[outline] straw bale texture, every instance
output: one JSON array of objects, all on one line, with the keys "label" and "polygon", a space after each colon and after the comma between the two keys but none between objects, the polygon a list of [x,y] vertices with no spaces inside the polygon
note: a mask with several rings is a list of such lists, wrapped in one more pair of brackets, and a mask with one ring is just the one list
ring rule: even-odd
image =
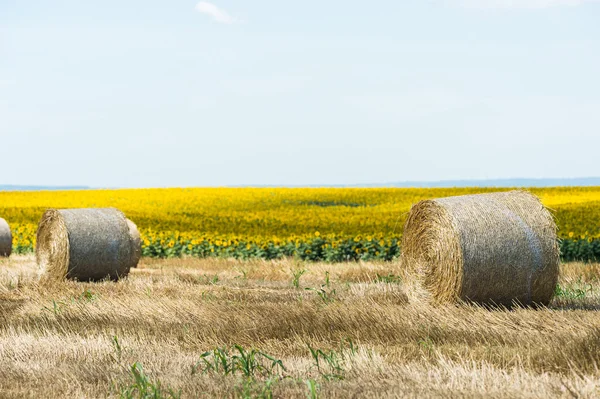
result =
[{"label": "straw bale texture", "polygon": [[8,224],[4,219],[0,218],[0,257],[9,257],[11,253],[12,249],[12,234],[10,228]]},{"label": "straw bale texture", "polygon": [[129,219],[126,220],[129,230],[130,237],[132,249],[132,256],[131,267],[137,267],[138,264],[141,257],[142,252],[141,245],[141,239],[139,231],[135,223]]},{"label": "straw bale texture", "polygon": [[60,279],[68,278],[83,281],[96,281],[108,278],[112,280],[116,280],[127,275],[135,259],[135,255],[130,234],[130,229],[124,214],[116,209],[108,208],[106,209],[83,209],[49,210],[45,212],[39,225],[37,235],[36,258],[41,271],[47,278]]},{"label": "straw bale texture", "polygon": [[531,305],[548,304],[553,295],[557,281],[560,261],[555,221],[550,213],[533,194],[523,191],[506,192],[452,197],[422,201],[413,206],[406,221],[402,243],[402,261],[407,269],[417,274],[436,301],[444,302],[461,300],[486,304],[510,306],[514,304]]}]

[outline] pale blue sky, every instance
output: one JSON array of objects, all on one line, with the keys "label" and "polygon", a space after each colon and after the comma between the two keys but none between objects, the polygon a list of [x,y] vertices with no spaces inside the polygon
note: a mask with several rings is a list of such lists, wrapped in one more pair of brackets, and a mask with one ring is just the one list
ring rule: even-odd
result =
[{"label": "pale blue sky", "polygon": [[257,184],[344,184],[423,180],[600,176],[600,2],[591,0],[531,0],[273,1],[214,0],[209,3],[178,0],[34,1],[2,0],[0,12],[0,184],[85,185],[106,187],[205,186]]}]

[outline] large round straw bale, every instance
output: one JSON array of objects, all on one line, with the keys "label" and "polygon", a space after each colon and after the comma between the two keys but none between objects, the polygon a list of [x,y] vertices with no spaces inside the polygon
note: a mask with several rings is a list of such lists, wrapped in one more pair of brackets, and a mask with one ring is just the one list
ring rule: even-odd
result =
[{"label": "large round straw bale", "polygon": [[12,251],[12,234],[10,228],[8,224],[4,219],[0,218],[0,257],[9,257]]},{"label": "large round straw bale", "polygon": [[132,249],[132,254],[131,267],[137,267],[138,264],[141,257],[142,252],[141,245],[141,239],[139,231],[135,223],[129,219],[126,219],[127,224],[129,229],[130,238]]},{"label": "large round straw bale", "polygon": [[402,243],[402,260],[405,267],[419,275],[435,300],[441,302],[461,300],[486,304],[510,306],[514,304],[531,305],[547,305],[553,296],[559,273],[559,249],[554,218],[536,196],[524,191],[507,192],[451,197],[422,201],[412,207],[404,228]]},{"label": "large round straw bale", "polygon": [[116,280],[127,275],[135,257],[128,223],[123,213],[116,209],[109,208],[105,209],[72,209],[58,210],[52,209],[45,212],[38,227],[37,236],[36,258],[41,271],[48,277],[58,279],[75,279],[81,281],[96,281],[108,278],[112,280]]}]

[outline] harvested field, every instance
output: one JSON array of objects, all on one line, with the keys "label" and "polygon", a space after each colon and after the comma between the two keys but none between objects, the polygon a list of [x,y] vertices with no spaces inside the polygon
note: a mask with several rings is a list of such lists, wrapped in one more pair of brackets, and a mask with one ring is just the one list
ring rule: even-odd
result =
[{"label": "harvested field", "polygon": [[[12,398],[33,397],[140,397],[140,393],[160,391],[160,397],[312,397],[536,397],[591,397],[600,395],[600,264],[563,264],[558,294],[546,309],[489,310],[469,305],[430,305],[424,298],[427,293],[402,276],[397,263],[310,264],[290,260],[272,261],[241,261],[214,259],[143,260],[122,282],[79,283],[71,281],[37,283],[34,256],[18,256],[0,261],[0,396]],[[240,357],[240,348],[245,355],[255,348],[254,356]]]}]

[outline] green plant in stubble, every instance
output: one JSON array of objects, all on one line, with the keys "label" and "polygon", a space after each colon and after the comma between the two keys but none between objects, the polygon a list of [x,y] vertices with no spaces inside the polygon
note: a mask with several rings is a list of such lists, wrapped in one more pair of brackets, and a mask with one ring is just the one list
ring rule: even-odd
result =
[{"label": "green plant in stubble", "polygon": [[[237,364],[239,370],[247,377],[251,377],[255,375],[255,373],[261,373],[265,372],[269,375],[273,374],[273,370],[279,367],[283,368],[282,362],[262,352],[252,349],[247,351],[239,345],[234,346],[238,350],[238,354],[233,356],[234,364]],[[260,361],[260,357],[266,359],[271,362],[270,366],[264,367]]]},{"label": "green plant in stubble", "polygon": [[250,272],[246,269],[241,269],[238,271],[242,274],[240,275],[235,277],[235,279],[247,280],[248,278],[248,272]]},{"label": "green plant in stubble", "polygon": [[295,270],[291,270],[293,279],[292,280],[292,286],[295,288],[299,288],[300,286],[300,280],[301,276],[305,274],[308,271],[304,269],[297,269]]},{"label": "green plant in stubble", "polygon": [[216,299],[217,297],[213,293],[205,291],[202,291],[201,296],[202,300],[207,301],[211,301]]},{"label": "green plant in stubble", "polygon": [[327,290],[325,285],[323,285],[319,288],[305,288],[305,290],[312,291],[316,293],[321,299],[324,303],[330,303],[335,301],[336,297],[336,290],[334,289]]},{"label": "green plant in stubble", "polygon": [[199,370],[203,373],[213,372],[218,374],[222,374],[226,376],[233,373],[233,363],[230,358],[228,348],[224,347],[222,348],[216,348],[211,351],[204,352],[200,357],[200,361],[195,364],[192,368],[192,375],[196,374]]},{"label": "green plant in stubble", "polygon": [[581,299],[585,297],[588,292],[590,293],[594,290],[591,284],[587,285],[585,290],[580,288],[565,287],[564,288],[557,284],[556,288],[554,293],[556,297],[568,299]]},{"label": "green plant in stubble", "polygon": [[237,387],[237,393],[241,398],[248,399],[273,399],[273,386],[280,380],[276,377],[266,379],[265,381],[256,381],[255,379],[249,378],[244,379],[242,385]]},{"label": "green plant in stubble", "polygon": [[351,339],[349,339],[342,341],[338,350],[328,350],[316,349],[308,345],[309,350],[314,362],[314,365],[321,376],[327,380],[341,380],[345,378],[344,363],[352,356],[356,355],[357,349]]},{"label": "green plant in stubble", "polygon": [[97,299],[97,295],[92,292],[91,290],[87,289],[82,292],[83,293],[79,296],[79,300],[83,300],[86,301],[91,302]]},{"label": "green plant in stubble", "polygon": [[202,354],[199,361],[192,368],[192,375],[200,373],[204,374],[209,373],[215,373],[225,375],[232,375],[239,373],[248,378],[254,378],[257,376],[270,376],[277,375],[281,372],[286,370],[281,360],[277,359],[270,355],[255,349],[246,350],[241,345],[234,345],[231,354],[229,348],[225,347],[217,348]]},{"label": "green plant in stubble", "polygon": [[[255,349],[246,350],[241,345],[235,345],[231,348],[225,347],[218,347],[204,353],[200,356],[200,360],[192,367],[191,375],[212,373],[226,376],[240,374],[244,377],[242,384],[236,388],[238,396],[245,398],[262,398],[269,399],[273,397],[272,388],[282,378],[281,373],[287,371],[281,360]],[[258,377],[268,377],[264,380],[257,380]]]},{"label": "green plant in stubble", "polygon": [[434,350],[434,343],[432,339],[428,336],[426,337],[418,340],[418,344],[420,348],[424,351],[429,354],[432,354]]},{"label": "green plant in stubble", "polygon": [[67,305],[66,304],[65,302],[59,301],[52,299],[52,308],[45,306],[41,310],[50,312],[57,316],[61,314],[63,310],[63,306]]},{"label": "green plant in stubble", "polygon": [[181,395],[181,391],[177,392],[170,388],[164,389],[161,384],[160,380],[152,381],[145,373],[141,364],[136,362],[130,367],[129,371],[133,379],[132,385],[122,388],[119,396],[123,399],[132,399],[136,398],[143,399],[178,399]]},{"label": "green plant in stubble", "polygon": [[112,357],[116,362],[120,362],[121,361],[122,353],[122,347],[119,341],[118,336],[114,335],[112,338],[112,344],[115,351],[116,357]]},{"label": "green plant in stubble", "polygon": [[330,303],[335,301],[336,297],[336,290],[331,288],[330,274],[327,270],[325,273],[325,283],[320,286],[320,288],[305,288],[305,290],[312,291],[316,293],[321,299],[325,303]]},{"label": "green plant in stubble", "polygon": [[313,379],[309,379],[305,381],[305,382],[308,388],[307,398],[310,399],[317,399],[318,397],[318,386],[317,382]]}]

